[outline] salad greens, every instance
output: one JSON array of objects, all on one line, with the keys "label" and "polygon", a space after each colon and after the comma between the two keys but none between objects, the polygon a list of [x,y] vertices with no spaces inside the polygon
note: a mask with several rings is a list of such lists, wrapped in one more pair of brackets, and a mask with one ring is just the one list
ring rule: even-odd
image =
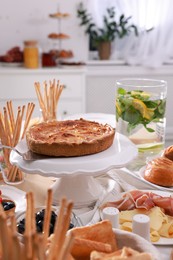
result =
[{"label": "salad greens", "polygon": [[166,105],[166,99],[163,99],[151,100],[151,94],[140,90],[130,91],[126,91],[126,90],[122,88],[118,88],[117,96],[116,101],[116,119],[117,123],[120,118],[125,121],[128,122],[128,126],[127,130],[129,133],[139,125],[141,124],[145,127],[148,132],[154,132],[155,130],[147,126],[151,122],[159,122],[159,120],[164,118]]}]

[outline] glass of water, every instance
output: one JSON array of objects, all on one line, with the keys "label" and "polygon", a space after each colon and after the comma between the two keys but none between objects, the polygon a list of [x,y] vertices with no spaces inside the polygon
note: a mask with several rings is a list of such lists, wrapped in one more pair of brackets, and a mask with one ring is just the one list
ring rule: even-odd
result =
[{"label": "glass of water", "polygon": [[140,167],[145,164],[147,157],[153,157],[160,153],[163,150],[165,142],[166,114],[166,106],[167,86],[167,82],[163,80],[148,79],[134,78],[127,78],[127,79],[116,80],[116,128],[118,132],[126,136],[137,146],[139,154],[138,159],[135,164],[134,168]]}]

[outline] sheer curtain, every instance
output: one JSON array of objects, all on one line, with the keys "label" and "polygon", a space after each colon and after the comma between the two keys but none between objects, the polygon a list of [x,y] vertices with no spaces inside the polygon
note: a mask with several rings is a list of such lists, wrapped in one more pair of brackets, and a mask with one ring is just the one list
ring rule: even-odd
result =
[{"label": "sheer curtain", "polygon": [[139,30],[139,36],[137,37],[132,33],[122,39],[116,39],[112,46],[112,54],[111,59],[123,58],[127,63],[135,65],[140,64],[149,67],[157,67],[161,66],[164,62],[171,62],[173,58],[173,17],[172,13],[173,7],[173,0],[101,0],[87,0],[87,6],[88,10],[92,15],[94,19],[98,26],[102,26],[102,18],[107,8],[110,7],[115,6],[116,14],[117,19],[122,13],[127,17],[132,16],[130,21],[138,26]]}]

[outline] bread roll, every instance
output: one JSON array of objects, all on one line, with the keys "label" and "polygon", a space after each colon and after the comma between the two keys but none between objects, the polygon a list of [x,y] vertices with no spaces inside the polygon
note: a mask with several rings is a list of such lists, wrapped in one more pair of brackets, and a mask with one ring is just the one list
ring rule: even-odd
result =
[{"label": "bread roll", "polygon": [[162,156],[169,159],[169,160],[173,161],[173,145],[171,146],[170,146],[163,151],[165,152],[163,152]]},{"label": "bread roll", "polygon": [[159,157],[161,158],[157,158],[149,162],[145,169],[144,178],[145,179],[148,181],[157,185],[168,187],[172,187],[173,185],[173,161],[163,157]]}]

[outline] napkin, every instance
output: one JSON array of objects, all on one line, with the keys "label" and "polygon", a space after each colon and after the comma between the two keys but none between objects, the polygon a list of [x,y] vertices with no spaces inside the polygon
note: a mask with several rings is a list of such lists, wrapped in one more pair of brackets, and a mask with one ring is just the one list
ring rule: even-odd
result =
[{"label": "napkin", "polygon": [[103,186],[104,192],[102,196],[97,200],[94,206],[95,207],[88,207],[84,208],[76,209],[73,210],[74,216],[75,221],[78,226],[89,225],[94,224],[101,220],[100,210],[99,209],[100,205],[107,201],[114,201],[120,198],[121,197],[121,193],[124,192],[131,190],[138,189],[149,189],[149,186],[140,180],[141,179],[129,174],[129,170],[125,168],[120,168],[122,169],[114,169],[102,174],[101,176],[97,177],[96,178],[99,183]]}]

